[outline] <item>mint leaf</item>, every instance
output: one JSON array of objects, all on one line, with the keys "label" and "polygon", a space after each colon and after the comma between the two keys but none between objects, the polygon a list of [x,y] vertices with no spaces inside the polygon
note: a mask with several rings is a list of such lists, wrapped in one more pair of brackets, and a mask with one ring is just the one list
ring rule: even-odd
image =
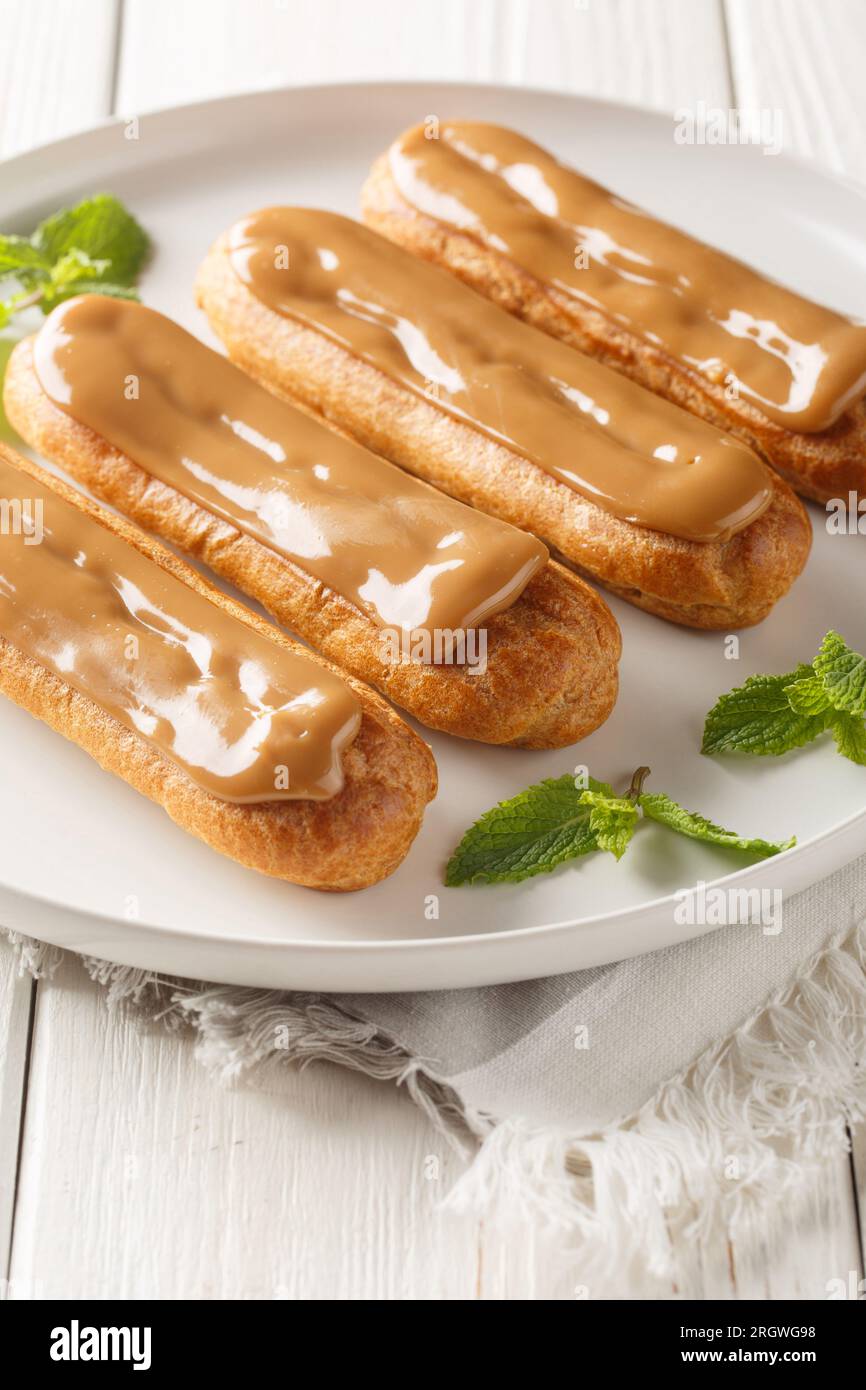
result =
[{"label": "mint leaf", "polygon": [[31,240],[34,247],[51,265],[72,251],[83,253],[93,261],[105,262],[104,270],[95,279],[103,279],[117,286],[132,286],[140,272],[149,250],[149,239],[141,226],[117,198],[110,194],[100,194],[84,200],[72,208],[62,210],[44,220],[37,228]]},{"label": "mint leaf", "polygon": [[110,262],[105,260],[95,261],[82,251],[76,249],[64,254],[51,268],[48,282],[43,285],[40,305],[45,313],[63,300],[81,292],[81,283],[97,283]]},{"label": "mint leaf", "polygon": [[685,836],[708,843],[738,849],[763,857],[772,856],[792,847],[796,842],[794,837],[783,843],[771,842],[757,838],[746,838],[716,825],[701,815],[688,811],[663,793],[642,793],[639,798],[640,807],[646,816]]},{"label": "mint leaf", "polygon": [[34,246],[29,238],[12,235],[0,235],[0,279],[12,276],[22,285],[28,285],[39,279],[47,278],[50,271],[51,263],[38,248]]},{"label": "mint leaf", "polygon": [[804,715],[820,715],[832,708],[830,700],[819,678],[815,674],[795,681],[785,687],[785,695],[793,711]]},{"label": "mint leaf", "polygon": [[706,716],[701,752],[709,754],[724,752],[778,755],[812,742],[827,726],[827,713],[802,713],[793,707],[786,693],[788,688],[814,677],[812,666],[801,665],[794,671],[780,676],[756,676],[748,678],[744,685],[721,697]]},{"label": "mint leaf", "polygon": [[831,630],[824,638],[820,651],[813,664],[814,670],[821,683],[829,701],[835,709],[861,715],[866,714],[866,658],[850,649],[838,633]]},{"label": "mint leaf", "polygon": [[702,751],[709,753],[727,751],[778,754],[808,743],[826,729],[832,729],[839,753],[857,763],[866,766],[866,658],[851,649],[837,632],[829,630],[811,667],[803,666],[786,676],[762,676],[750,678],[744,686],[721,698],[706,717]]},{"label": "mint leaf", "polygon": [[[52,297],[50,307],[76,295],[91,294],[97,294],[109,297],[138,301],[140,297],[136,289],[107,282],[87,279],[72,282],[51,291]],[[47,296],[43,296],[42,304],[45,309],[44,301]]]},{"label": "mint leaf", "polygon": [[59,287],[85,279],[100,280],[111,263],[108,259],[95,260],[86,253],[77,248],[73,248],[58,259],[51,268],[50,276],[52,284]]},{"label": "mint leaf", "polygon": [[588,790],[582,793],[581,802],[590,807],[589,829],[595,836],[598,849],[610,851],[617,860],[621,859],[630,841],[638,819],[638,810],[634,800],[612,795],[600,791]]},{"label": "mint leaf", "polygon": [[[598,847],[595,834],[590,827],[591,807],[583,803],[584,788],[576,788],[574,776],[566,775],[535,784],[486,812],[466,833],[447,864],[445,878],[447,887],[468,883],[519,882],[532,876],[549,872],[561,863],[593,851]],[[589,778],[589,790],[613,797],[612,787]]]},{"label": "mint leaf", "polygon": [[149,251],[149,239],[140,225],[112,194],[99,194],[44,220],[30,238],[14,235],[0,235],[0,280],[16,281],[21,290],[0,302],[0,329],[20,310],[37,304],[46,314],[57,304],[75,294],[96,292],[119,298],[138,298],[133,286]]},{"label": "mint leaf", "polygon": [[40,304],[46,314],[57,304],[73,296],[85,293],[97,293],[115,297],[138,299],[137,292],[126,287],[112,284],[102,278],[110,262],[106,260],[94,260],[84,252],[76,249],[66,253],[53,265],[48,283],[43,286]]},{"label": "mint leaf", "polygon": [[866,725],[862,716],[839,710],[833,717],[831,725],[838,751],[849,760],[861,765],[866,765]]}]

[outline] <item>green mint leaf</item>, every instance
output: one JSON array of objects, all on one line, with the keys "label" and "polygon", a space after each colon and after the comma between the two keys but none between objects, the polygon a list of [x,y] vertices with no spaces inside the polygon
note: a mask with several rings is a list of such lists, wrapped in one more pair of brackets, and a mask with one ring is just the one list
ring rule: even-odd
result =
[{"label": "green mint leaf", "polygon": [[104,260],[95,261],[82,251],[75,249],[64,254],[51,268],[48,282],[43,285],[40,306],[46,315],[58,302],[82,292],[81,285],[98,283],[109,262]]},{"label": "green mint leaf", "polygon": [[12,235],[0,235],[0,279],[12,276],[22,285],[29,285],[47,277],[50,271],[51,262],[28,238]]},{"label": "green mint leaf", "polygon": [[138,301],[140,297],[136,289],[107,282],[85,279],[71,283],[57,291],[53,303],[58,303],[73,296],[87,294],[97,294],[109,297]]},{"label": "green mint leaf", "polygon": [[[561,863],[597,849],[596,837],[590,826],[591,807],[582,803],[583,787],[576,787],[574,777],[568,774],[556,779],[548,779],[532,786],[484,813],[466,833],[452,855],[446,869],[445,882],[448,887],[471,883],[517,882],[554,869]],[[612,787],[589,778],[589,789],[613,797]]]},{"label": "green mint leaf", "polygon": [[818,655],[812,665],[830,702],[835,709],[861,715],[866,714],[866,658],[849,648],[839,634],[831,630],[825,637]]},{"label": "green mint leaf", "polygon": [[112,297],[138,299],[133,286],[149,250],[149,239],[138,223],[113,195],[99,194],[44,220],[30,238],[13,235],[0,235],[0,280],[16,281],[21,290],[0,302],[0,329],[21,309],[37,304],[46,314],[57,304],[77,293],[102,293]]},{"label": "green mint leaf", "polygon": [[97,261],[106,261],[105,270],[97,277],[117,286],[130,286],[135,282],[149,251],[149,239],[141,226],[117,198],[109,194],[100,194],[83,201],[72,208],[61,210],[41,223],[32,237],[32,244],[49,263],[57,262],[69,252],[78,251]]},{"label": "green mint leaf", "polygon": [[644,815],[687,837],[713,844],[738,849],[763,857],[772,856],[792,847],[796,843],[795,836],[783,843],[771,842],[758,838],[746,838],[716,825],[701,815],[688,811],[663,793],[642,793],[639,798],[639,803]]},{"label": "green mint leaf", "polygon": [[862,716],[839,710],[833,717],[831,725],[838,751],[845,757],[859,765],[866,765],[866,725]]},{"label": "green mint leaf", "polygon": [[57,304],[73,296],[88,293],[96,293],[113,297],[138,299],[137,292],[124,286],[117,286],[100,278],[103,270],[109,263],[101,261],[94,261],[84,253],[75,250],[64,255],[52,268],[50,280],[44,285],[39,303],[44,313],[48,313]]},{"label": "green mint leaf", "polygon": [[827,714],[803,714],[794,709],[787,696],[786,689],[814,676],[813,668],[803,664],[794,671],[780,676],[757,676],[748,678],[744,685],[721,697],[706,716],[701,752],[709,754],[728,752],[778,755],[812,742],[827,726]]},{"label": "green mint leaf", "polygon": [[630,841],[638,819],[638,810],[634,800],[588,789],[582,793],[581,802],[590,807],[589,829],[595,836],[598,848],[612,853],[617,860],[621,859]]},{"label": "green mint leaf", "polygon": [[792,710],[801,715],[821,715],[831,708],[831,702],[819,678],[815,674],[793,682],[785,687],[785,694]]},{"label": "green mint leaf", "polygon": [[53,286],[61,287],[85,279],[98,280],[104,277],[104,273],[111,263],[108,259],[95,260],[86,253],[77,248],[73,248],[57,260],[51,268],[50,277]]}]

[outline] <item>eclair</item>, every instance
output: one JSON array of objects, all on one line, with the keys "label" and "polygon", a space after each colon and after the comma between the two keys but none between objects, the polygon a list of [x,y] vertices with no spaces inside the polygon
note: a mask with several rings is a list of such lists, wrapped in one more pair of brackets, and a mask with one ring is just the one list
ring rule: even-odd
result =
[{"label": "eclair", "polygon": [[218,239],[197,275],[197,298],[233,361],[278,394],[297,399],[368,447],[464,502],[533,533],[574,568],[640,608],[689,627],[726,630],[759,623],[790,587],[805,563],[811,542],[809,517],[789,487],[743,444],[504,312],[450,275],[348,218],[307,209],[270,208],[244,219]]},{"label": "eclair", "polygon": [[449,270],[503,308],[583,352],[588,353],[652,391],[741,439],[765,458],[800,494],[823,503],[866,493],[866,326],[798,295],[737,260],[660,221],[567,166],[525,137],[499,126],[459,121],[409,129],[375,164],[361,194],[366,223],[409,250]]},{"label": "eclair", "polygon": [[89,753],[100,765],[161,806],[178,825],[245,867],[316,889],[343,891],[367,887],[393,872],[407,854],[437,785],[431,752],[380,696],[299,645],[208,583],[194,569],[144,533],[0,444],[0,692]]},{"label": "eclair", "polygon": [[38,334],[17,345],[6,371],[5,404],[9,419],[26,441],[132,520],[210,566],[342,669],[371,684],[430,727],[471,739],[532,747],[559,747],[574,742],[604,722],[616,699],[620,630],[603,600],[581,579],[552,561],[538,539],[449,498],[277,397],[166,317],[139,304],[92,295],[68,301],[53,311]]}]

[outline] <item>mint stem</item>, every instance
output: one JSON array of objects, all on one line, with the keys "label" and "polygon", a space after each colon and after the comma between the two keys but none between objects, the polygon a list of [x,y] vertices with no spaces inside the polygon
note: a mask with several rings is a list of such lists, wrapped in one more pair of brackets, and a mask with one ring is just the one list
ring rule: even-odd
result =
[{"label": "mint stem", "polygon": [[646,779],[651,773],[651,769],[646,766],[640,766],[634,773],[632,777],[630,786],[627,793],[627,798],[637,801],[642,792],[644,783]]},{"label": "mint stem", "polygon": [[9,303],[13,313],[17,313],[21,310],[37,305],[40,301],[44,292],[44,285],[41,285],[32,291],[24,291],[12,297]]}]

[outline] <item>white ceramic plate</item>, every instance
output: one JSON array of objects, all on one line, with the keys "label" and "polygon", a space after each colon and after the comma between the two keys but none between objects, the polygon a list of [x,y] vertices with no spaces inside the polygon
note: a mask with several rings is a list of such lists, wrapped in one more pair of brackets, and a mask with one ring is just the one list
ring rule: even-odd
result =
[{"label": "white ceramic plate", "polygon": [[[822,510],[812,508],[816,542],[806,573],[762,627],[740,634],[739,659],[728,659],[723,635],[679,630],[612,599],[624,638],[620,702],[606,726],[576,748],[544,753],[497,750],[432,735],[442,786],[409,857],[390,881],[357,895],[323,895],[265,879],[224,859],[175,827],[162,811],[98,768],[85,754],[6,701],[0,702],[0,921],[34,936],[117,961],[218,981],[350,991],[456,987],[546,975],[641,953],[710,929],[677,923],[675,893],[700,880],[794,892],[866,850],[866,771],[840,759],[827,741],[781,760],[707,759],[698,753],[703,715],[718,695],[757,671],[781,671],[811,657],[828,626],[835,626],[861,651],[866,645],[863,572],[866,538],[828,535]],[[269,203],[296,202],[356,213],[359,186],[371,161],[402,128],[431,114],[477,116],[515,126],[620,192],[815,297],[848,312],[866,314],[866,203],[863,192],[813,169],[748,147],[677,146],[669,119],[618,106],[505,87],[388,84],[336,86],[257,93],[144,116],[135,141],[115,122],[0,165],[0,228],[28,232],[40,216],[87,193],[109,188],[126,201],[149,230],[158,249],[142,286],[144,299],[206,338],[210,335],[192,300],[193,273],[214,235],[243,213]],[[704,847],[647,823],[620,864],[601,854],[522,885],[445,890],[440,879],[449,852],[478,813],[530,783],[586,763],[595,775],[622,786],[643,762],[654,769],[650,786],[744,834],[800,838],[797,850],[745,868],[743,856]],[[430,896],[438,896],[439,920],[428,917]]]}]

